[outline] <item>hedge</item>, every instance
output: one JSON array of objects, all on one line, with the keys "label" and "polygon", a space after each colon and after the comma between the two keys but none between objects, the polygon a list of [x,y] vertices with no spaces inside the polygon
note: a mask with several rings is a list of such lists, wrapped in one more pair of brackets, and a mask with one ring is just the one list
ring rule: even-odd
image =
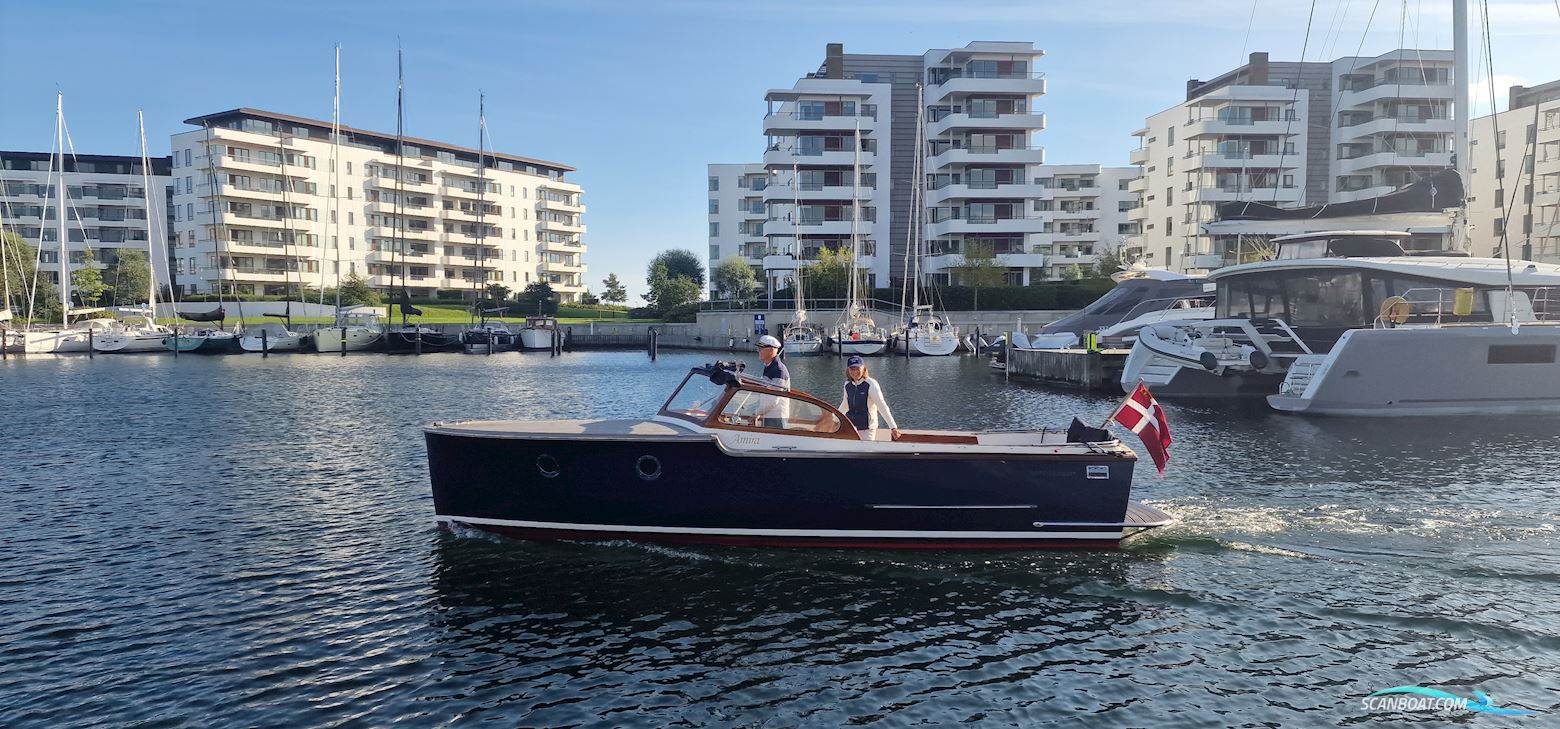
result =
[{"label": "hedge", "polygon": [[[1084,308],[1115,286],[1114,281],[1095,278],[1072,281],[1047,281],[1020,287],[1016,286],[982,287],[978,293],[979,310],[1071,310]],[[931,295],[934,304],[947,311],[975,311],[976,290],[965,286],[939,286],[923,290],[923,298]],[[900,289],[880,288],[872,291],[871,297],[881,301],[898,303],[901,297]],[[774,292],[775,307],[786,308],[779,303],[792,301],[791,290],[786,289]]]}]

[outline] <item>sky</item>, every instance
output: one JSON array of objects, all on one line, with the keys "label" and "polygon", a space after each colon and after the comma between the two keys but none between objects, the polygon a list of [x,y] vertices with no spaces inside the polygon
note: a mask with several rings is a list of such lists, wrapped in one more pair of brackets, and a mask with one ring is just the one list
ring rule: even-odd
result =
[{"label": "sky", "polygon": [[[707,241],[706,164],[759,161],[766,90],[788,87],[821,64],[826,43],[842,42],[846,53],[916,54],[982,40],[1031,42],[1047,54],[1035,68],[1047,74],[1049,92],[1036,106],[1047,114],[1048,128],[1038,135],[1049,162],[1124,165],[1145,118],[1182,100],[1187,79],[1209,79],[1244,63],[1249,51],[1265,51],[1276,61],[1328,61],[1351,55],[1375,56],[1398,47],[1451,48],[1451,1],[1397,0],[1174,0],[786,0],[569,0],[565,2],[386,0],[371,3],[270,0],[264,3],[158,0],[61,0],[55,3],[0,2],[0,149],[44,151],[52,144],[54,92],[64,92],[66,118],[78,153],[137,154],[136,109],[145,110],[150,149],[166,155],[169,135],[187,130],[186,117],[244,106],[324,119],[331,118],[333,46],[342,46],[343,123],[354,127],[394,132],[397,44],[405,50],[407,135],[476,146],[478,91],[486,94],[490,149],[569,164],[585,190],[587,283],[597,294],[607,273],[617,273],[638,303],[649,258],[662,249],[687,248],[703,256]],[[1560,80],[1560,0],[1489,0],[1488,7],[1497,107],[1504,108],[1507,86]],[[1471,0],[1476,113],[1490,106],[1479,1]]]}]

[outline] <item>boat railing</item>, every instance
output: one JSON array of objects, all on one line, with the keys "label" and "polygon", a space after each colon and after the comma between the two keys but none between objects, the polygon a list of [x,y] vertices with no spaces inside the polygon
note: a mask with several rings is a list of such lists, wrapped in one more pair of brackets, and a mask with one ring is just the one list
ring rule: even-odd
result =
[{"label": "boat railing", "polygon": [[1109,325],[1103,328],[1130,321],[1146,315],[1173,310],[1197,310],[1209,308],[1215,305],[1215,298],[1213,293],[1195,296],[1169,297],[1146,300],[1137,304]]},{"label": "boat railing", "polygon": [[1373,328],[1381,329],[1408,323],[1439,326],[1443,323],[1444,318],[1454,313],[1457,290],[1437,287],[1408,288],[1401,294],[1384,299],[1379,312],[1373,323]]},{"label": "boat railing", "polygon": [[1553,287],[1540,287],[1532,290],[1529,294],[1531,298],[1530,302],[1535,318],[1540,321],[1549,321],[1560,320],[1560,292],[1553,291]]}]

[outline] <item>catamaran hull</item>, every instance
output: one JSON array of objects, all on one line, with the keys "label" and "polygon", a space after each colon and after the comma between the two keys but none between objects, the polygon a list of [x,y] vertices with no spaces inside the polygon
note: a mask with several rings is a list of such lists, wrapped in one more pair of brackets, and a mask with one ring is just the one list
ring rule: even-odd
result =
[{"label": "catamaran hull", "polygon": [[314,344],[316,351],[323,353],[340,353],[344,347],[346,351],[364,351],[372,349],[381,339],[381,332],[366,327],[349,326],[345,327],[325,327],[314,332]]},{"label": "catamaran hull", "polygon": [[1509,327],[1495,325],[1355,330],[1346,332],[1326,355],[1314,355],[1297,361],[1277,392],[1266,399],[1275,410],[1299,414],[1367,417],[1387,417],[1543,413],[1560,413],[1560,326],[1529,323],[1513,334]]},{"label": "catamaran hull", "polygon": [[905,454],[898,457],[791,454],[770,456],[733,455],[711,439],[473,437],[428,432],[426,436],[435,510],[439,521],[527,539],[616,540],[744,546],[898,549],[962,549],[1111,548],[1129,534],[1169,521],[1162,512],[1129,501],[1133,463],[1111,456]]}]

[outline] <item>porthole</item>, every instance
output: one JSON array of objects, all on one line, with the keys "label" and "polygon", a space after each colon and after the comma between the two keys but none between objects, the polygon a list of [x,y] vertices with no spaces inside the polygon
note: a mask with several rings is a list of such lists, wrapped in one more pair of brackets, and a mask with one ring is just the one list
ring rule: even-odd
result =
[{"label": "porthole", "polygon": [[656,457],[649,455],[642,455],[636,463],[636,473],[641,479],[649,481],[658,479],[662,473],[661,465]]},{"label": "porthole", "polygon": [[536,465],[539,472],[544,478],[556,478],[561,472],[560,467],[556,459],[552,456],[548,454],[541,454],[536,461]]}]

